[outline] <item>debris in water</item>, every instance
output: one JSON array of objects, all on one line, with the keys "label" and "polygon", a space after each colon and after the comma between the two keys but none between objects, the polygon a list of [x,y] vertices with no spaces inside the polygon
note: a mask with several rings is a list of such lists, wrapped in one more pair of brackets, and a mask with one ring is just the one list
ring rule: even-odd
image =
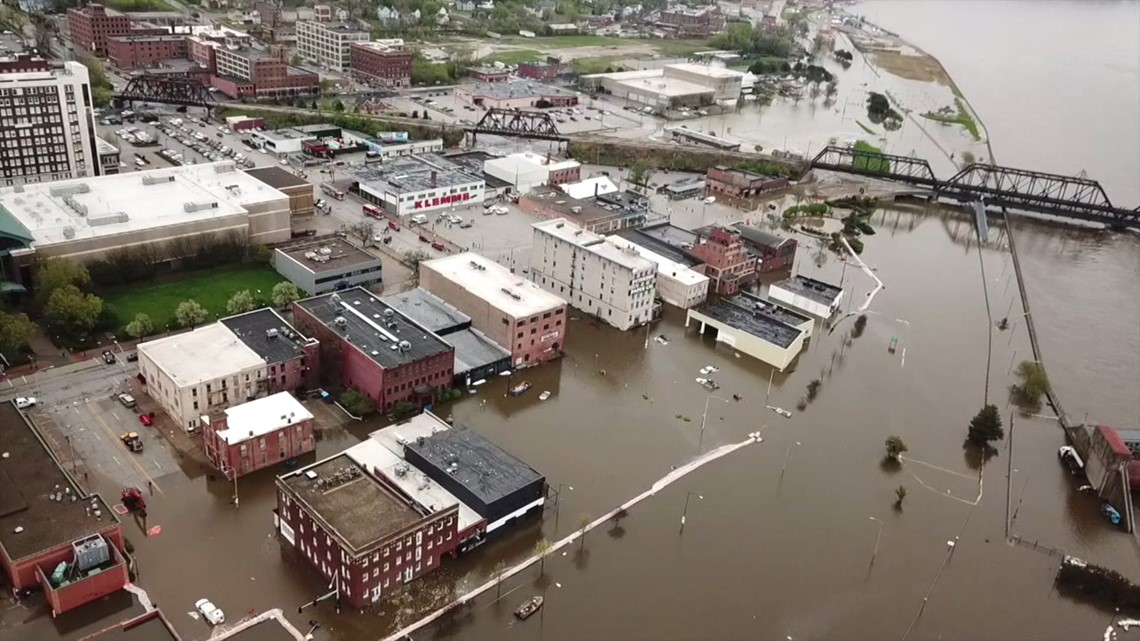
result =
[{"label": "debris in water", "polygon": [[556,587],[560,588],[562,587],[561,583],[556,582]]}]

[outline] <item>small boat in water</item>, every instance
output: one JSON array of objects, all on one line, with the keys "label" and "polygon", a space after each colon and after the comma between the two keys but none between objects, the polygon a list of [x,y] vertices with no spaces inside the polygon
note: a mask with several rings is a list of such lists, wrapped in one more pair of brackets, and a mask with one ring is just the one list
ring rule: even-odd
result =
[{"label": "small boat in water", "polygon": [[530,382],[524,381],[509,390],[512,396],[519,396],[526,392],[531,386]]},{"label": "small boat in water", "polygon": [[543,391],[539,396],[539,400],[545,401],[546,400],[551,396],[551,392],[547,390],[548,391]]},{"label": "small boat in water", "polygon": [[542,607],[544,600],[542,596],[534,596],[529,600],[522,604],[519,608],[514,611],[514,615],[523,621],[535,613]]}]

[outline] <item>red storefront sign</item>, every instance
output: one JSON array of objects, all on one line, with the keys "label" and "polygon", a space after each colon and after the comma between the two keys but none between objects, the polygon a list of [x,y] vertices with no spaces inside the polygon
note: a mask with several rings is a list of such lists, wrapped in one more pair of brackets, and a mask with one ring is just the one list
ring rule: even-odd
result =
[{"label": "red storefront sign", "polygon": [[459,194],[447,195],[439,197],[417,201],[413,204],[415,209],[420,209],[470,200],[471,193],[461,193]]}]

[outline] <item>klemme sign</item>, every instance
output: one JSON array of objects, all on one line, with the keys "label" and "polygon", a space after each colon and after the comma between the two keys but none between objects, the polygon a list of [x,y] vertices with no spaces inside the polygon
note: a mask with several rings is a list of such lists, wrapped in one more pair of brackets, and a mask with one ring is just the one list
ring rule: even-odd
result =
[{"label": "klemme sign", "polygon": [[461,194],[446,195],[439,197],[417,201],[413,204],[415,209],[419,209],[465,201],[470,200],[470,193],[459,193]]}]

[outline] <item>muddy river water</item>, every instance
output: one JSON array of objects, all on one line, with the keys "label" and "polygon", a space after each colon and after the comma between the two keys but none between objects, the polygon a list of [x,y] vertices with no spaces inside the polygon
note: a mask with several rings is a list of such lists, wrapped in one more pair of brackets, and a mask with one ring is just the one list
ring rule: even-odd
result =
[{"label": "muddy river water", "polygon": [[[188,639],[205,639],[210,631],[185,614],[204,595],[232,615],[279,606],[304,630],[312,618],[323,622],[316,639],[374,640],[485,580],[496,561],[525,558],[541,536],[554,541],[576,528],[582,514],[602,514],[698,453],[762,429],[764,442],[712,463],[636,507],[618,528],[601,527],[547,561],[543,582],[536,567],[503,584],[501,600],[486,594],[457,616],[413,636],[417,639],[611,639],[636,640],[972,638],[1067,639],[1099,637],[1113,614],[1059,595],[1053,587],[1058,548],[1140,578],[1140,560],[1132,537],[1107,525],[1056,462],[1063,435],[1048,417],[1015,416],[1015,451],[1004,441],[984,466],[962,446],[968,421],[987,398],[1002,408],[1009,434],[1008,370],[1031,353],[1023,322],[1001,332],[986,318],[986,294],[995,319],[1022,313],[1003,228],[979,254],[969,221],[957,214],[922,208],[878,211],[863,256],[886,286],[870,307],[865,333],[851,338],[852,320],[818,332],[792,369],[782,374],[684,328],[684,314],[673,309],[650,333],[668,337],[668,345],[580,320],[570,325],[565,359],[524,373],[532,392],[519,398],[505,396],[506,380],[493,381],[448,409],[457,419],[490,437],[564,487],[559,507],[440,570],[376,612],[336,614],[327,602],[297,614],[296,607],[324,591],[320,579],[273,536],[271,510],[275,506],[272,473],[241,479],[239,509],[230,504],[232,485],[205,476],[160,479],[165,493],[152,499],[151,522],[163,525],[162,535],[145,539],[129,524],[144,586]],[[1015,232],[1049,373],[1071,415],[1121,427],[1140,425],[1140,241],[1136,236],[1074,231],[1017,220]],[[1018,105],[958,61],[1001,68],[988,37],[970,41],[968,57],[955,49],[989,10],[1033,14],[1044,7],[1095,6],[1066,17],[1066,28],[1083,35],[1067,51],[1102,40],[1092,25],[1112,29],[1136,14],[1135,3],[972,3],[959,23],[948,19],[922,30],[889,1],[868,14],[941,57],[985,120],[999,160],[1073,173],[1085,168],[1127,203],[1137,201],[1137,109],[1076,118],[1060,106],[1051,112],[1049,132],[1022,125]],[[862,304],[874,281],[803,237],[798,271],[845,285],[853,308]],[[353,425],[323,433],[316,455],[330,456],[381,425]],[[893,432],[905,438],[909,458],[898,471],[882,469],[883,440]],[[1140,85],[1135,58],[1123,61],[1130,86],[1108,76],[1100,80],[1135,101]],[[541,615],[518,624],[510,613],[520,602],[540,592],[547,596]],[[717,366],[718,397],[742,396],[739,403],[712,398],[694,380],[705,365]],[[1031,545],[1005,543],[1007,492],[1016,515],[1011,528]],[[822,382],[818,396],[800,412],[796,408],[813,378]],[[1042,154],[1037,135],[1065,147],[1064,158]],[[900,510],[893,506],[899,484],[909,490]],[[1001,34],[1020,32],[1020,20],[1006,20]],[[788,420],[764,408],[768,404],[793,410]],[[1027,98],[1038,112],[1053,109],[1051,102]],[[689,491],[686,528],[678,527]]]}]

